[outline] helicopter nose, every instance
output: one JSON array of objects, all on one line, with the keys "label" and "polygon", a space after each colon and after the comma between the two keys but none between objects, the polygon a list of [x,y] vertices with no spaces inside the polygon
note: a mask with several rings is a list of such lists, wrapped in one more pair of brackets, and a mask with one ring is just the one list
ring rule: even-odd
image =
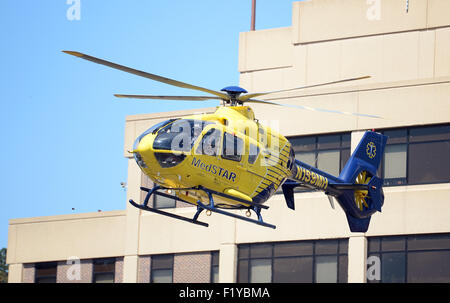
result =
[{"label": "helicopter nose", "polygon": [[144,159],[148,159],[149,153],[153,152],[152,151],[151,147],[148,141],[150,140],[146,137],[150,135],[142,135],[137,138],[134,143],[133,148],[133,154],[136,161],[138,165],[142,168],[148,168],[147,164]]},{"label": "helicopter nose", "polygon": [[133,145],[133,152],[136,151],[138,151],[140,148],[140,143],[144,136],[143,134],[141,135],[137,138],[136,139]]}]

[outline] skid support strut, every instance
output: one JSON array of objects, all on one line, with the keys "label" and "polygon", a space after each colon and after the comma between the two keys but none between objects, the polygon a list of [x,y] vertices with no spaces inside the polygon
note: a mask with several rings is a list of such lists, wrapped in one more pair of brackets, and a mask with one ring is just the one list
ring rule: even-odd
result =
[{"label": "skid support strut", "polygon": [[257,224],[263,226],[275,229],[276,227],[277,226],[264,222],[260,213],[261,209],[261,208],[257,206],[253,206],[252,208],[258,216],[258,220],[256,220],[236,214],[231,212],[225,211],[216,207],[215,208],[214,201],[212,195],[212,193],[205,189],[201,189],[204,191],[208,194],[209,200],[209,205],[204,204],[199,201],[197,201],[197,205],[201,208],[207,210],[221,214],[231,217],[243,220],[249,222]]},{"label": "skid support strut", "polygon": [[143,204],[139,204],[135,202],[131,199],[129,201],[132,205],[142,210],[148,211],[169,217],[202,226],[207,227],[210,225],[204,222],[198,221],[197,218],[201,211],[198,210],[193,219],[192,219],[178,215],[148,206],[149,199],[153,193],[155,194],[174,199],[180,201],[185,202],[177,197],[162,193],[156,191],[162,188],[156,184],[152,189],[141,187],[141,190],[146,191],[147,193]]},{"label": "skid support strut", "polygon": [[[147,193],[145,198],[143,204],[139,204],[130,199],[129,202],[134,206],[142,210],[148,211],[169,217],[195,224],[208,227],[208,223],[198,221],[199,216],[203,210],[214,212],[231,217],[242,220],[259,225],[275,229],[276,226],[263,221],[261,214],[261,208],[267,209],[267,206],[243,200],[237,199],[234,197],[224,194],[216,192],[200,186],[195,188],[191,188],[189,189],[202,190],[207,194],[209,199],[209,204],[207,205],[203,204],[199,199],[197,202],[197,211],[192,219],[178,215],[148,206],[149,200],[153,194],[177,200],[186,203],[192,204],[181,199],[174,195],[158,192],[161,189],[166,189],[159,186],[160,185],[156,185],[151,189],[141,187],[141,190],[146,191]],[[246,217],[227,211],[221,209],[215,206],[213,194],[216,194],[227,198],[236,200],[251,206],[247,209],[252,210],[256,213],[258,218],[257,220]]]}]

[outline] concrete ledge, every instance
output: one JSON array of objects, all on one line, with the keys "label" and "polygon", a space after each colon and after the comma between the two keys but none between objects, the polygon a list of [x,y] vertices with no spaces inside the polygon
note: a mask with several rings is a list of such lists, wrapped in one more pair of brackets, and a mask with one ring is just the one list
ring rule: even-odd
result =
[{"label": "concrete ledge", "polygon": [[405,0],[376,0],[372,1],[350,0],[308,0],[310,1],[294,2],[293,7],[293,43],[298,44],[366,36],[434,28],[450,25],[450,2],[446,0],[409,0],[409,11],[407,9]]},{"label": "concrete ledge", "polygon": [[75,220],[92,219],[109,217],[124,216],[126,215],[125,210],[119,210],[115,211],[107,211],[87,213],[73,214],[63,215],[49,216],[35,217],[27,218],[9,219],[9,225],[16,225],[32,223],[54,222],[58,221],[62,221],[66,222],[71,220]]}]

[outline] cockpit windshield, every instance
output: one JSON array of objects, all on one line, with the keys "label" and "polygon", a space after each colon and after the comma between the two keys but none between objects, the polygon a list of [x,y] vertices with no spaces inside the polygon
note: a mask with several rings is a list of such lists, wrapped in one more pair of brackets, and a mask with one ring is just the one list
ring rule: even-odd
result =
[{"label": "cockpit windshield", "polygon": [[136,150],[138,145],[143,137],[150,133],[156,133],[158,130],[172,122],[176,120],[177,119],[171,119],[164,121],[154,125],[148,129],[137,138],[134,143],[133,150]]},{"label": "cockpit windshield", "polygon": [[189,152],[192,148],[196,140],[206,125],[213,124],[213,122],[204,121],[200,120],[186,119],[180,119],[166,126],[159,131],[157,136],[154,141],[153,145],[153,149],[167,150]]}]

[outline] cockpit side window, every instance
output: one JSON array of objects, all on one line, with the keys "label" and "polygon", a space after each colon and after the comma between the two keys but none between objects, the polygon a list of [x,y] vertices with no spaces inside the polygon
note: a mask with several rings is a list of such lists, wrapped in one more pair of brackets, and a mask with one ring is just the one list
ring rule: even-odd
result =
[{"label": "cockpit side window", "polygon": [[218,155],[219,151],[221,135],[221,131],[220,130],[215,128],[212,128],[206,132],[202,138],[197,148],[196,153],[200,155],[205,155],[214,156]]},{"label": "cockpit side window", "polygon": [[250,143],[249,146],[249,150],[248,163],[250,164],[254,164],[258,156],[260,151],[259,147],[255,145]]},{"label": "cockpit side window", "polygon": [[159,131],[157,136],[154,141],[153,146],[154,149],[170,150],[177,151],[189,152],[192,148],[196,140],[202,131],[205,126],[212,123],[207,121],[187,119],[180,119],[170,124],[163,128]]},{"label": "cockpit side window", "polygon": [[243,151],[244,143],[242,139],[232,134],[225,132],[224,135],[223,145],[222,158],[229,160],[240,162],[242,157]]},{"label": "cockpit side window", "polygon": [[165,121],[164,121],[157,124],[153,126],[146,131],[147,133],[151,133],[150,132],[154,134],[155,133],[160,129],[178,119],[170,119]]}]

